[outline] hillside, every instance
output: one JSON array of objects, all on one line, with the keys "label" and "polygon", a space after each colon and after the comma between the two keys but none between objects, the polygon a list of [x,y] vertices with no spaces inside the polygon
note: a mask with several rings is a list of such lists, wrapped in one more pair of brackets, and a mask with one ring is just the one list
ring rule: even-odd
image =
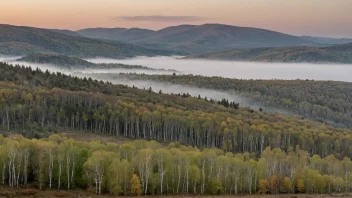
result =
[{"label": "hillside", "polygon": [[[90,37],[115,40],[127,41],[136,44],[152,48],[165,49],[188,52],[191,53],[200,53],[226,50],[236,48],[249,48],[268,47],[291,46],[314,45],[319,45],[316,42],[290,35],[263,29],[244,27],[240,27],[218,24],[206,24],[202,25],[184,25],[169,27],[158,31],[138,30],[138,34],[131,34],[136,35],[133,39],[129,34],[123,34],[121,33],[129,30],[119,28],[111,29],[102,28],[83,30],[77,32],[81,34]],[[131,32],[134,29],[130,29]]]},{"label": "hillside", "polygon": [[[243,107],[233,106],[204,98],[197,98],[186,95],[171,95],[119,85],[87,78],[79,78],[59,73],[44,72],[37,69],[0,63],[0,128],[5,137],[0,134],[0,167],[2,171],[3,186],[47,189],[61,196],[71,196],[70,192],[62,194],[62,188],[72,192],[82,189],[95,194],[126,195],[135,193],[148,195],[177,194],[243,194],[266,193],[276,194],[279,188],[281,193],[328,193],[339,192],[339,186],[331,185],[330,189],[325,187],[335,181],[342,185],[345,177],[352,169],[351,130],[337,128],[296,117],[254,110]],[[94,141],[80,141],[57,135],[62,132],[69,133],[73,136],[80,132],[82,136],[96,134]],[[343,97],[344,93],[352,93],[340,85],[341,89],[331,94]],[[36,195],[39,191],[27,189],[26,191],[17,190],[24,195]],[[117,140],[115,141],[99,142],[99,135]],[[14,195],[1,187],[1,195],[8,196]],[[121,137],[132,141],[118,141]],[[350,187],[344,192],[351,192]]]},{"label": "hillside", "polygon": [[138,69],[142,70],[165,71],[170,71],[176,72],[176,70],[172,70],[156,69],[138,65],[127,65],[116,63],[103,63],[95,64],[79,58],[66,56],[62,55],[48,54],[33,54],[21,58],[16,61],[23,62],[31,63],[46,64],[53,65],[61,68],[70,69],[128,69],[133,70]]},{"label": "hillside", "polygon": [[83,36],[78,33],[74,31],[62,29],[48,29],[48,30],[58,33],[64,34],[70,36],[80,37]]},{"label": "hillside", "polygon": [[304,39],[319,43],[324,44],[330,44],[328,45],[337,44],[341,44],[352,43],[352,38],[337,38],[321,37],[304,36],[301,36],[302,39]]},{"label": "hillside", "polygon": [[[12,66],[1,62],[0,69],[0,87],[2,100],[0,112],[0,129],[10,131],[18,131],[28,137],[40,137],[61,129],[82,131],[99,133],[112,136],[120,136],[129,138],[157,140],[167,142],[177,141],[184,144],[205,148],[215,147],[236,153],[241,152],[247,152],[259,154],[268,146],[285,150],[292,146],[298,146],[312,154],[317,154],[324,156],[337,153],[341,156],[351,156],[350,130],[336,128],[320,123],[275,113],[263,112],[225,103],[219,103],[213,100],[191,97],[187,94],[175,95],[156,93],[149,89],[145,90],[119,85],[115,85],[87,78],[82,79],[60,73],[52,73],[19,66]],[[319,143],[323,141],[332,146],[328,149]],[[308,137],[302,139],[302,135]],[[27,130],[23,131],[24,126]]]},{"label": "hillside", "polygon": [[16,60],[22,62],[34,63],[45,64],[49,64],[66,67],[79,67],[88,68],[93,67],[97,64],[91,63],[89,62],[79,58],[74,57],[70,57],[62,55],[44,54],[33,54],[21,58]]},{"label": "hillside", "polygon": [[90,28],[86,29],[83,29],[76,32],[77,34],[90,38],[113,40],[127,42],[132,42],[132,41],[141,39],[151,35],[154,31],[145,29],[135,28],[128,29],[126,28]]},{"label": "hillside", "polygon": [[227,51],[210,53],[195,55],[191,55],[185,58],[192,59],[209,59],[224,60],[247,61],[272,62],[302,62],[325,63],[352,63],[352,44],[343,44],[327,47],[291,47],[269,48],[246,49],[244,50],[238,49]]},{"label": "hillside", "polygon": [[119,78],[126,78],[129,80],[149,80],[168,83],[177,84],[210,89],[225,91],[244,98],[248,104],[252,104],[256,106],[279,109],[283,112],[288,112],[319,122],[338,127],[347,128],[352,129],[352,105],[349,100],[352,100],[352,83],[345,82],[325,81],[289,80],[250,80],[236,79],[217,77],[209,77],[189,75],[152,75],[120,74]]},{"label": "hillside", "polygon": [[145,56],[168,55],[174,54],[174,52],[160,50],[150,49],[130,44],[114,41],[104,41],[82,37],[72,36],[55,32],[55,31],[43,29],[29,27],[5,25],[0,25],[0,53],[7,55],[25,55],[37,53],[53,53],[71,56],[82,57],[99,57],[120,58],[124,58],[138,56]]},{"label": "hillside", "polygon": [[344,53],[350,55],[348,54],[352,53],[352,42],[350,43],[337,45],[333,45],[321,48],[322,49],[339,53]]}]

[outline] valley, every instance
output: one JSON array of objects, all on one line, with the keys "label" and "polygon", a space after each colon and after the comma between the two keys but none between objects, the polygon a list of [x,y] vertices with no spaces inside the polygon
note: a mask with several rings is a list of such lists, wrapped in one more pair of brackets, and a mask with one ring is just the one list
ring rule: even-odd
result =
[{"label": "valley", "polygon": [[265,1],[224,0],[210,1],[106,1],[60,1],[2,1],[0,8],[0,197],[195,197],[213,198],[242,197],[313,198],[352,197],[352,30],[348,24],[352,19],[348,13],[352,5],[345,1]]}]

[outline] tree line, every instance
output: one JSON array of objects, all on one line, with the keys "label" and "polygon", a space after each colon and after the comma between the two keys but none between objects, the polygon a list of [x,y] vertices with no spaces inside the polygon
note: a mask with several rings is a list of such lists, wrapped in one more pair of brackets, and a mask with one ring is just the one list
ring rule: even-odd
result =
[{"label": "tree line", "polygon": [[235,154],[214,148],[200,150],[196,147],[182,145],[177,142],[173,142],[166,145],[153,141],[137,140],[122,144],[93,142],[83,142],[56,135],[41,139],[28,139],[18,135],[11,136],[6,138],[0,135],[0,177],[1,185],[15,188],[24,187],[35,187],[42,189],[70,190],[80,188],[96,194],[130,195],[201,194],[226,194],[230,195],[253,194],[318,193],[339,193],[352,191],[352,163],[350,158],[337,159],[332,155],[322,158],[318,155],[311,155],[297,147],[286,152],[278,148],[272,149],[268,146],[259,157],[254,156],[249,153]]}]

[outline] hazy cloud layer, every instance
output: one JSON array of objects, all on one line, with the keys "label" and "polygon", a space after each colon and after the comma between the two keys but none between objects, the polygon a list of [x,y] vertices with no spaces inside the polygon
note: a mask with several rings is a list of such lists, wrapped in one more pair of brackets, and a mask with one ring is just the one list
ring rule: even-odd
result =
[{"label": "hazy cloud layer", "polygon": [[189,74],[207,76],[218,76],[230,78],[249,79],[284,79],[288,80],[299,79],[330,80],[352,82],[351,73],[352,75],[352,64],[323,64],[301,63],[273,63],[251,62],[227,61],[203,60],[198,60],[178,59],[174,57],[136,57],[138,58],[120,60],[110,59],[88,59],[88,61],[95,63],[120,63],[128,65],[141,65],[152,68],[159,69],[175,69],[184,74]]},{"label": "hazy cloud layer", "polygon": [[203,19],[202,17],[194,16],[174,16],[156,15],[152,15],[148,16],[121,16],[117,18],[120,19],[128,21],[144,21],[161,22],[189,22],[198,21]]}]

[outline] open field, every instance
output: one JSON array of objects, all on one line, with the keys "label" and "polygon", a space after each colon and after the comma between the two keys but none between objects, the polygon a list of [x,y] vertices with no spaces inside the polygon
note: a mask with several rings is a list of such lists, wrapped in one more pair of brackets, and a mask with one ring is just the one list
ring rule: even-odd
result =
[{"label": "open field", "polygon": [[[99,195],[91,194],[85,191],[80,190],[64,191],[58,191],[54,190],[50,191],[48,190],[44,191],[32,188],[27,189],[9,188],[0,187],[0,198],[6,197],[17,198],[41,198],[48,197],[46,198],[63,197],[89,198],[104,198],[115,197],[110,195]],[[289,194],[287,195],[245,195],[231,196],[227,195],[221,196],[210,196],[204,195],[206,196],[192,195],[183,195],[175,196],[171,195],[165,196],[138,196],[140,197],[125,196],[128,198],[138,198],[147,197],[160,198],[164,197],[171,198],[195,198],[199,197],[206,198],[228,198],[232,197],[249,198],[272,198],[270,197],[277,198],[327,198],[352,197],[352,194],[333,194],[327,195],[295,194]]]}]

